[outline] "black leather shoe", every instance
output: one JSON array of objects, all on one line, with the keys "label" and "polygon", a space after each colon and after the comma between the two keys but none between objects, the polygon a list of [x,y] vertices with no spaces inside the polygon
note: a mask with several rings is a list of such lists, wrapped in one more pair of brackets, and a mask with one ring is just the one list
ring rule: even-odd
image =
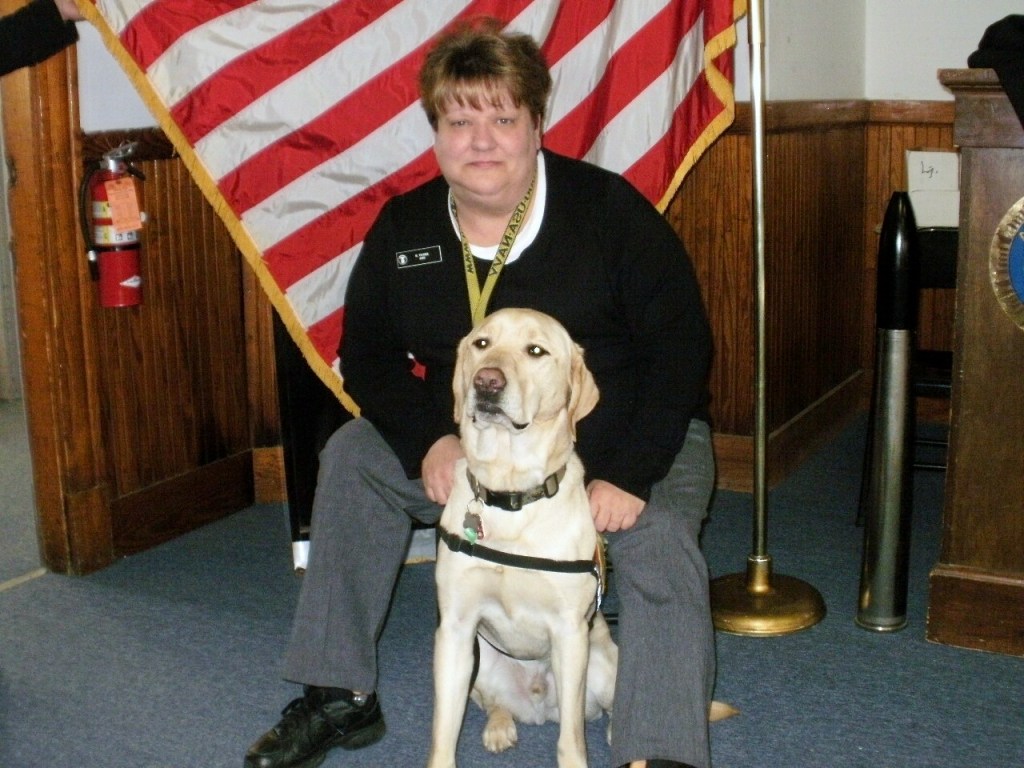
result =
[{"label": "black leather shoe", "polygon": [[254,743],[246,753],[244,768],[314,768],[322,763],[328,751],[335,747],[354,749],[370,745],[384,736],[385,724],[376,694],[356,696],[348,690],[305,686],[304,696],[291,701],[282,712],[281,720]]},{"label": "black leather shoe", "polygon": [[[646,761],[646,768],[694,768],[688,764],[670,760],[656,759]],[[630,768],[630,764],[626,764],[619,768]]]}]

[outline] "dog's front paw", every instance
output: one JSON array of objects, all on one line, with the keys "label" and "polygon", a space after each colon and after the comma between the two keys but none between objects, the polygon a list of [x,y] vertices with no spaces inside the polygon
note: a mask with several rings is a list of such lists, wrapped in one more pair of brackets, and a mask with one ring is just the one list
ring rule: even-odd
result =
[{"label": "dog's front paw", "polygon": [[511,714],[506,710],[499,707],[491,710],[482,735],[483,746],[489,751],[495,753],[501,752],[515,746],[518,738],[516,724]]}]

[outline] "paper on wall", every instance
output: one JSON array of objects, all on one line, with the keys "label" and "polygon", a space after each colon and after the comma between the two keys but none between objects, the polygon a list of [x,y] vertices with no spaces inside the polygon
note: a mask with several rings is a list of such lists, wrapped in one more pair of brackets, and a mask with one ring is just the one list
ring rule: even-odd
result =
[{"label": "paper on wall", "polygon": [[943,227],[957,227],[959,223],[959,181],[960,173],[959,152],[944,150],[915,149],[906,151],[907,187],[918,228]]}]

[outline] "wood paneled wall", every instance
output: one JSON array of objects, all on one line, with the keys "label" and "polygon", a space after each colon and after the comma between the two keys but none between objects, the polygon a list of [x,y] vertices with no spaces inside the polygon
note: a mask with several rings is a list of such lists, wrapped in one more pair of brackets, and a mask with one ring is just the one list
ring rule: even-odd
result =
[{"label": "wood paneled wall", "polygon": [[139,186],[141,207],[149,216],[143,232],[143,307],[98,312],[98,364],[107,383],[102,410],[110,453],[115,456],[112,492],[119,496],[144,488],[164,477],[249,448],[246,379],[245,339],[238,319],[243,313],[243,293],[234,244],[180,163],[173,161],[150,160],[137,164],[147,178]]},{"label": "wood paneled wall", "polygon": [[[167,476],[253,448],[280,445],[274,371],[272,308],[253,274],[242,266],[242,258],[223,224],[194,183],[182,163],[150,139],[138,166],[147,179],[138,185],[141,206],[149,218],[143,233],[144,312],[130,309],[99,313],[99,363],[111,388],[104,408],[110,452],[120,457],[113,480],[116,495],[129,494]],[[93,136],[86,141],[110,143],[109,137]],[[119,398],[118,393],[131,390],[133,398]]]},{"label": "wood paneled wall", "polygon": [[[10,203],[27,411],[43,564],[57,573],[86,573],[251,504],[255,498],[283,498],[284,483],[273,359],[273,337],[269,303],[249,275],[223,225],[200,193],[161,133],[146,131],[123,135],[81,136],[76,124],[72,51],[3,78],[4,130],[11,173]],[[147,177],[139,194],[149,219],[142,232],[143,305],[106,309],[99,305],[96,285],[90,277],[79,227],[77,191],[88,161],[127,138],[139,141],[138,164]]]},{"label": "wood paneled wall", "polygon": [[[903,150],[916,147],[951,148],[952,108],[944,103],[774,102],[766,107],[765,224],[767,363],[768,483],[776,483],[859,409],[866,407],[874,355],[874,273],[878,236],[876,231],[892,191],[906,188]],[[666,213],[692,253],[716,338],[716,356],[710,379],[720,487],[749,490],[752,484],[754,384],[754,293],[751,194],[751,120],[748,105],[741,105],[733,127],[711,147],[684,182]],[[932,291],[922,304],[921,339],[934,348],[950,348],[952,298]]]},{"label": "wood paneled wall", "polygon": [[[175,525],[177,495],[191,492],[208,475],[211,516],[216,516],[229,500],[215,497],[247,487],[252,497],[264,501],[284,499],[270,303],[243,261],[226,229],[162,134],[153,130],[85,135],[81,143],[86,164],[127,139],[139,143],[133,160],[146,179],[136,185],[147,222],[142,231],[143,305],[96,312],[96,364],[101,375],[100,414],[108,462],[114,546],[119,555],[139,550],[166,536],[162,528]],[[160,504],[171,509],[164,520],[153,509]],[[191,475],[184,484],[174,480]]]}]

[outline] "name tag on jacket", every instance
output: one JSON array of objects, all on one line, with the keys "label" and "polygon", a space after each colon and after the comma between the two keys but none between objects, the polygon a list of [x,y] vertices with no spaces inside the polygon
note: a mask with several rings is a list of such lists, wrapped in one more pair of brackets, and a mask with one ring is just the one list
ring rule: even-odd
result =
[{"label": "name tag on jacket", "polygon": [[400,269],[416,267],[434,264],[438,264],[442,262],[442,253],[440,245],[435,245],[422,248],[413,249],[400,252],[395,254],[397,268]]}]

